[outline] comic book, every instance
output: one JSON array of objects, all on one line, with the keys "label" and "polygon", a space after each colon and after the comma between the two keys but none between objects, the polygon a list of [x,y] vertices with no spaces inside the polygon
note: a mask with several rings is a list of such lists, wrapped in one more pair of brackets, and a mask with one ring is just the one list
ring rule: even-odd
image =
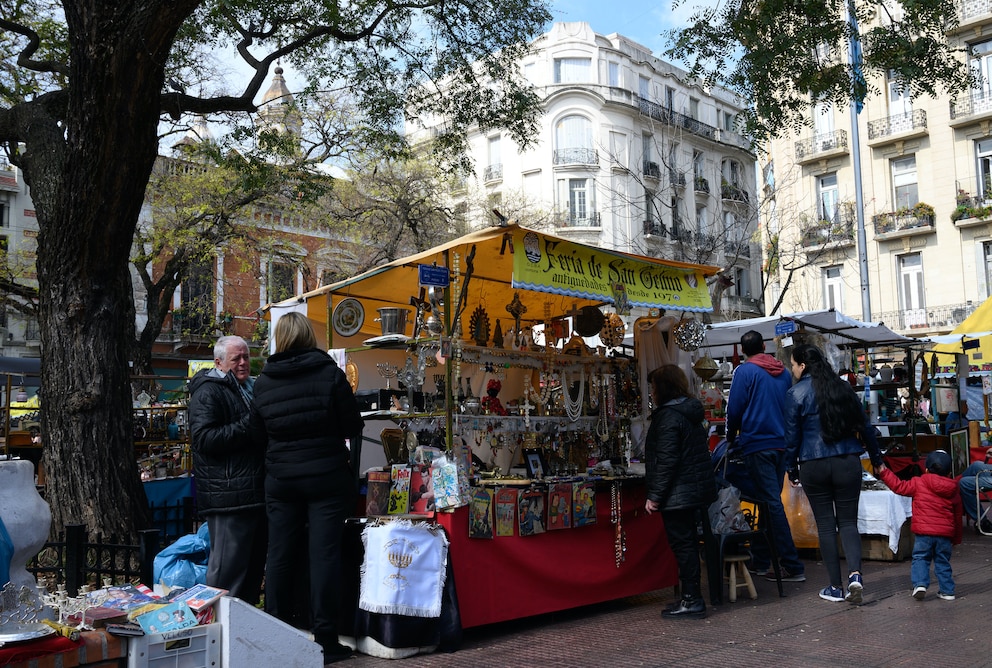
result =
[{"label": "comic book", "polygon": [[518,524],[520,536],[528,536],[541,534],[546,531],[546,492],[530,489],[519,494],[518,503]]},{"label": "comic book", "polygon": [[394,515],[407,514],[409,511],[410,495],[411,473],[410,467],[404,464],[393,464],[391,468],[391,484],[389,496],[388,515]]},{"label": "comic book", "polygon": [[366,516],[372,516],[387,515],[391,483],[391,471],[371,470],[367,472]]},{"label": "comic book", "polygon": [[596,495],[594,482],[589,481],[572,483],[572,522],[574,527],[580,527],[596,523]]},{"label": "comic book", "polygon": [[514,488],[499,488],[496,492],[495,512],[496,516],[496,536],[515,536],[517,498],[518,490]]},{"label": "comic book", "polygon": [[139,616],[135,620],[147,634],[161,633],[197,626],[198,622],[191,608],[184,602],[173,602]]},{"label": "comic book", "polygon": [[435,510],[433,483],[429,464],[416,464],[411,467],[410,490],[410,514],[431,515]]},{"label": "comic book", "polygon": [[129,584],[108,587],[89,594],[90,599],[99,600],[99,606],[124,611],[129,611],[140,606],[158,601],[154,597],[147,595],[133,585]]},{"label": "comic book", "polygon": [[547,511],[548,519],[548,530],[554,530],[572,528],[572,483],[557,483],[549,486]]},{"label": "comic book", "polygon": [[214,587],[198,583],[187,589],[183,590],[177,592],[169,598],[169,602],[185,602],[194,612],[198,612],[211,605],[224,595],[228,593],[227,589]]},{"label": "comic book", "polygon": [[490,489],[483,487],[476,487],[471,489],[471,498],[469,506],[469,538],[493,539],[493,532],[492,518],[493,512],[493,494]]}]

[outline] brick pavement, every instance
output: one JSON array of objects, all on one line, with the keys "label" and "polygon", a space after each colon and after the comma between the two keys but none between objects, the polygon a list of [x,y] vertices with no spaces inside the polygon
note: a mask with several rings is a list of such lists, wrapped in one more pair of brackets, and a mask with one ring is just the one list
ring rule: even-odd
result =
[{"label": "brick pavement", "polygon": [[424,655],[393,661],[362,655],[340,664],[343,668],[382,668],[399,663],[404,668],[512,667],[649,666],[764,668],[774,665],[824,667],[927,666],[992,666],[992,537],[977,536],[968,526],[962,545],[954,547],[952,562],[957,590],[957,601],[937,600],[935,580],[925,601],[917,602],[910,595],[909,562],[864,562],[865,600],[861,606],[823,601],[816,594],[827,582],[823,564],[807,559],[806,583],[785,583],[786,598],[778,598],[774,583],[757,577],[758,599],[742,598],[710,609],[706,620],[663,620],[659,613],[674,597],[672,589],[579,609],[467,630],[459,652]]}]

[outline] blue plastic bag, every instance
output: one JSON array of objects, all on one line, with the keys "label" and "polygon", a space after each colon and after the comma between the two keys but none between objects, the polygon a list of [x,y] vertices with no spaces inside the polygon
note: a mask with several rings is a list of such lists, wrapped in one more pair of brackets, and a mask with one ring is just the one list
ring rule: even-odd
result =
[{"label": "blue plastic bag", "polygon": [[210,546],[210,540],[207,523],[203,523],[196,534],[190,534],[182,537],[156,555],[153,565],[155,583],[162,584],[171,588],[175,587],[188,588],[196,584],[205,584]]},{"label": "blue plastic bag", "polygon": [[5,527],[5,526],[0,518],[0,587],[6,586],[10,579],[9,575],[11,562],[14,552],[14,546]]}]

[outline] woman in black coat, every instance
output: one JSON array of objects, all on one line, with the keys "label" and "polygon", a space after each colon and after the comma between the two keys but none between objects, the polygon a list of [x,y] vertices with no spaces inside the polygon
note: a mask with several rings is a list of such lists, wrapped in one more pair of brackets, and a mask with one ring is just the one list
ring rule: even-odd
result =
[{"label": "woman in black coat", "polygon": [[265,492],[269,529],[269,544],[266,571],[265,596],[266,611],[288,623],[295,622],[295,602],[303,564],[302,549],[309,550],[310,604],[315,641],[323,647],[325,664],[351,656],[351,649],[338,643],[337,620],[340,592],[341,546],[344,522],[355,510],[356,492],[346,439],[361,436],[363,423],[355,397],[344,373],[326,352],[318,349],[315,334],[306,316],[293,312],[280,317],[275,328],[276,353],[269,358],[254,386],[252,424],[267,435]]},{"label": "woman in black coat", "polygon": [[709,522],[706,510],[717,497],[715,477],[707,445],[707,432],[704,422],[704,412],[701,402],[690,395],[687,377],[679,366],[665,365],[651,372],[648,378],[654,409],[646,441],[646,472],[647,494],[645,509],[648,514],[661,510],[668,541],[677,561],[682,594],[681,599],[661,613],[667,618],[701,618],[706,616],[706,606],[701,594],[701,571],[698,550],[697,522]]}]

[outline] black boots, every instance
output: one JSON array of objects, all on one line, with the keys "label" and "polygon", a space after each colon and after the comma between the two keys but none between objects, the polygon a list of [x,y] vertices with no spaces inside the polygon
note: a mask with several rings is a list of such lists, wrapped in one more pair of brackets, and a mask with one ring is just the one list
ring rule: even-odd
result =
[{"label": "black boots", "polygon": [[662,613],[663,618],[705,618],[706,614],[706,607],[702,597],[685,595],[679,601],[665,609]]}]

